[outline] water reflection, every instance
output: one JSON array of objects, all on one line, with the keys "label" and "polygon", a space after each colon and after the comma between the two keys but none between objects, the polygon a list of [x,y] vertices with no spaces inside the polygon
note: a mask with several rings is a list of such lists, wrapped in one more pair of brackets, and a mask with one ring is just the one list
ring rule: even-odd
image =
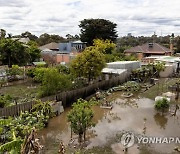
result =
[{"label": "water reflection", "polygon": [[160,126],[160,129],[165,129],[168,121],[168,117],[167,119],[165,115],[158,112],[159,113],[157,113],[154,115],[154,119],[157,125]]},{"label": "water reflection", "polygon": [[[136,98],[126,99],[122,98],[120,94],[116,94],[116,98],[114,99],[113,108],[112,110],[101,109],[101,108],[97,106],[93,107],[94,114],[94,119],[96,126],[90,130],[87,136],[91,143],[87,146],[90,148],[97,146],[102,147],[108,143],[108,138],[114,137],[117,132],[124,130],[136,132],[138,134],[144,134],[148,136],[176,136],[180,134],[179,123],[176,122],[179,120],[174,121],[172,116],[168,115],[162,115],[154,110],[154,101],[150,99],[144,98]],[[66,109],[64,113],[59,116],[54,118],[50,120],[48,127],[39,132],[39,135],[42,140],[44,145],[46,148],[44,153],[50,154],[50,149],[57,149],[60,140],[63,140],[64,144],[68,144],[70,137],[70,130],[69,125],[67,122],[67,114],[70,109]],[[154,145],[153,149],[164,150],[171,152],[175,148],[171,145],[163,146],[163,148],[158,145]],[[114,151],[118,151],[119,144],[114,143],[116,144],[112,146]],[[177,116],[179,116],[179,112],[177,112]]]}]

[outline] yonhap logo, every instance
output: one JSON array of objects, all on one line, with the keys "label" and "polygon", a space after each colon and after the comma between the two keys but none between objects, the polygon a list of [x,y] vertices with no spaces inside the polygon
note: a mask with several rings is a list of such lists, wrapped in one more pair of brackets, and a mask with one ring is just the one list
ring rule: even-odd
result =
[{"label": "yonhap logo", "polygon": [[128,133],[123,134],[121,138],[121,144],[127,148],[128,148],[134,145],[135,141],[135,137],[133,133],[128,132]]},{"label": "yonhap logo", "polygon": [[120,139],[121,144],[126,148],[128,148],[134,145],[135,143],[140,144],[172,144],[170,143],[180,144],[180,137],[156,137],[148,136],[150,137],[144,136],[136,136],[132,133],[131,132],[127,132],[123,134]]}]

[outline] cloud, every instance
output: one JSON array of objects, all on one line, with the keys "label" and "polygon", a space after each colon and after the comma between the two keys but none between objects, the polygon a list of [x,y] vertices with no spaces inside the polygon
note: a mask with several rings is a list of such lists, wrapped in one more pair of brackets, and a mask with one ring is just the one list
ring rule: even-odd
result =
[{"label": "cloud", "polygon": [[0,7],[23,7],[27,6],[25,2],[21,0],[0,0]]},{"label": "cloud", "polygon": [[74,35],[80,33],[80,30],[78,26],[80,21],[86,18],[102,18],[107,19],[117,24],[117,29],[119,36],[127,35],[127,33],[131,33],[134,35],[152,35],[154,31],[160,35],[162,30],[164,35],[171,34],[173,31],[177,36],[180,30],[180,16],[179,11],[180,1],[178,0],[169,1],[159,0],[97,0],[54,0],[45,0],[41,1],[35,0],[0,0],[0,28],[4,28],[8,33],[17,34],[27,31],[33,32],[34,34],[39,35],[43,33],[49,33],[58,34],[64,36],[69,33]]}]

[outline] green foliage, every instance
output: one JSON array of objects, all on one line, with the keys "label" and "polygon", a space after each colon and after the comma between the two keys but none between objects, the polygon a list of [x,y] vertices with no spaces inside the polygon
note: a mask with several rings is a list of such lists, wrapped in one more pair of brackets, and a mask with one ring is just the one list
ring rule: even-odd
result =
[{"label": "green foliage", "polygon": [[151,63],[146,66],[144,66],[135,70],[132,71],[132,75],[134,78],[138,78],[139,80],[144,82],[148,80],[147,79],[154,77],[159,77],[159,73],[165,69],[165,63],[161,62],[156,62],[158,63]]},{"label": "green foliage", "polygon": [[10,95],[1,95],[0,98],[0,108],[5,108],[3,107],[7,106],[11,104],[13,99],[12,98]]},{"label": "green foliage", "polygon": [[48,123],[49,118],[54,115],[53,114],[52,111],[52,107],[50,106],[50,102],[43,102],[39,100],[37,100],[36,103],[31,112],[26,111],[25,113],[21,112],[19,116],[17,117],[10,117],[7,119],[0,119],[0,152],[4,151],[8,151],[10,152],[14,150],[18,154],[21,148],[21,145],[23,142],[27,134],[30,134],[31,131],[35,129],[38,130],[44,128]]},{"label": "green foliage", "polygon": [[102,19],[85,19],[81,21],[79,27],[81,28],[81,32],[80,36],[82,41],[85,42],[87,42],[88,45],[92,45],[93,44],[93,40],[99,38],[97,39],[101,39],[105,40],[108,39],[114,42],[116,40],[117,36],[116,27],[118,25],[108,20]]},{"label": "green foliage", "polygon": [[140,84],[134,81],[129,81],[123,84],[124,87],[124,90],[131,92],[138,92],[140,89]]},{"label": "green foliage", "polygon": [[105,54],[105,60],[107,63],[117,61],[121,61],[121,59],[117,56],[113,54]]},{"label": "green foliage", "polygon": [[34,73],[33,72],[34,78],[33,77],[34,81],[41,83],[42,83],[44,75],[46,75],[44,74],[50,70],[50,68],[46,68],[40,67],[39,68],[35,68]]},{"label": "green foliage", "polygon": [[52,109],[51,105],[49,104],[52,102],[45,101],[47,102],[43,102],[40,100],[36,100],[36,103],[31,110],[31,112],[35,112],[40,114],[44,114],[42,115],[52,117],[54,115]]},{"label": "green foliage", "polygon": [[22,139],[18,138],[16,138],[15,133],[14,131],[12,132],[13,140],[6,143],[0,146],[0,152],[10,152],[10,154],[15,154],[20,153],[21,149],[21,144],[23,143]]},{"label": "green foliage", "polygon": [[112,54],[116,47],[116,45],[114,43],[109,40],[108,40],[94,39],[96,40],[92,40],[94,41],[93,46],[95,46],[95,48],[99,51],[100,51],[105,54]]},{"label": "green foliage", "polygon": [[123,53],[120,53],[115,51],[111,54],[105,54],[105,58],[107,63],[109,62],[120,61],[136,61],[137,60],[136,56],[132,55],[128,56]]},{"label": "green foliage", "polygon": [[6,35],[6,31],[4,29],[0,29],[0,39],[6,38],[5,37]]},{"label": "green foliage", "polygon": [[1,39],[0,42],[0,54],[1,54],[0,58],[3,64],[4,65],[8,65],[10,68],[13,65],[24,65],[28,63],[28,62],[32,62],[40,58],[40,51],[36,43],[32,41],[29,42],[28,45],[24,45],[24,44],[18,41],[18,39],[14,40],[6,38],[7,39]]},{"label": "green foliage", "polygon": [[155,102],[155,107],[158,111],[159,110],[163,112],[165,109],[169,108],[169,101],[165,98],[161,99],[160,99]]},{"label": "green foliage", "polygon": [[0,89],[6,82],[7,84],[7,79],[3,77],[3,78],[0,79]]},{"label": "green foliage", "polygon": [[37,68],[30,68],[26,69],[26,75],[29,77],[34,78],[35,77],[35,73],[34,73],[36,69]]},{"label": "green foliage", "polygon": [[23,74],[23,70],[17,65],[12,65],[12,68],[9,68],[8,73],[8,75],[16,77],[14,76],[18,75],[22,75]]},{"label": "green foliage", "polygon": [[26,51],[26,47],[21,43],[17,40],[5,39],[1,39],[0,42],[0,60],[1,60],[3,65],[8,65],[10,67],[13,65],[22,65],[26,64],[29,60],[30,57],[29,56],[27,52]]},{"label": "green foliage", "polygon": [[179,36],[176,44],[176,52],[179,53],[180,53],[180,38]]},{"label": "green foliage", "polygon": [[69,75],[61,74],[56,70],[58,69],[49,69],[49,70],[45,72],[43,77],[42,84],[41,92],[41,96],[47,96],[52,94],[56,94],[57,92],[62,91],[68,89],[72,86],[72,83],[68,76]]},{"label": "green foliage", "polygon": [[40,55],[41,51],[40,48],[39,50],[37,44],[38,43],[32,41],[28,42],[27,46],[28,44],[28,48],[26,50],[27,52],[30,56],[30,62],[35,62],[33,61],[40,60],[38,59],[42,56]]},{"label": "green foliage", "polygon": [[24,38],[28,37],[31,41],[35,41],[39,38],[38,37],[34,35],[30,32],[26,31],[27,32],[22,33],[20,37],[26,37]]},{"label": "green foliage", "polygon": [[62,64],[58,65],[57,64],[56,69],[57,69],[59,73],[66,74],[70,74],[70,68],[68,66],[64,65],[60,65]]},{"label": "green foliage", "polygon": [[71,128],[73,132],[79,136],[79,140],[81,143],[82,137],[82,135],[85,134],[87,129],[92,127],[93,125],[94,127],[94,123],[92,122],[93,116],[94,115],[92,110],[91,108],[91,104],[92,106],[91,102],[85,101],[87,100],[79,99],[78,100],[78,101],[72,105],[73,107],[71,111],[69,113],[67,117],[68,117],[68,120],[70,123]]},{"label": "green foliage", "polygon": [[165,63],[163,62],[157,62],[153,64],[156,72],[158,73],[156,73],[159,78],[159,74],[162,70],[163,72],[165,68]]},{"label": "green foliage", "polygon": [[65,38],[61,37],[62,36],[52,34],[52,35],[45,33],[41,35],[40,36],[37,40],[37,42],[40,46],[53,42],[59,43],[60,42],[64,42],[65,40]]},{"label": "green foliage", "polygon": [[106,63],[105,62],[105,58],[104,54],[96,49],[96,48],[92,46],[87,48],[86,48],[84,52],[79,55],[72,61],[71,66],[71,70],[75,75],[75,76],[79,77],[83,77],[88,78],[88,82],[89,81],[97,77],[101,74],[101,70],[105,67]]}]

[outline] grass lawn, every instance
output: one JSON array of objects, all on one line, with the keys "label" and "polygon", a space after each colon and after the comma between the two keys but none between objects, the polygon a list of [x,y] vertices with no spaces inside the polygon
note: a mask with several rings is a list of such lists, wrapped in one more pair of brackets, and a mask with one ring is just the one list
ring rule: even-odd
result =
[{"label": "grass lawn", "polygon": [[161,95],[163,93],[170,91],[169,89],[168,91],[168,87],[171,85],[174,85],[178,80],[178,78],[161,78],[163,79],[159,79],[159,83],[158,83],[145,92],[141,94],[141,96],[149,98],[154,100],[156,96]]},{"label": "grass lawn", "polygon": [[13,83],[13,85],[5,87],[1,87],[0,90],[0,94],[3,95],[1,94],[9,95],[15,98],[19,99],[28,98],[32,98],[37,97],[39,88],[40,88],[40,85],[39,84],[35,84],[30,80],[28,80],[24,82],[22,80],[20,83],[18,82]]}]

